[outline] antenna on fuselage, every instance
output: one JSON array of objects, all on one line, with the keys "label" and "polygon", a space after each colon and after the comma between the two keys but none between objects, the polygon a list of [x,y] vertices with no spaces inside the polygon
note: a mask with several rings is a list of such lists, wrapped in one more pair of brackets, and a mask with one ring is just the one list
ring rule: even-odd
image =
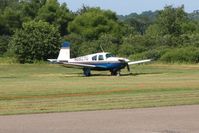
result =
[{"label": "antenna on fuselage", "polygon": [[103,53],[104,51],[104,50],[102,46],[100,44],[100,47],[102,51]]}]

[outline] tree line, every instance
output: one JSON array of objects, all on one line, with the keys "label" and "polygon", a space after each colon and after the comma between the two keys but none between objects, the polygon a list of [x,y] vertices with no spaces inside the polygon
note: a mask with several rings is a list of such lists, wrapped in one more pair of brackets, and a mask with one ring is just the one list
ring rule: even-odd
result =
[{"label": "tree line", "polygon": [[56,58],[61,44],[62,42],[67,41],[71,42],[71,55],[74,57],[97,52],[101,52],[101,45],[105,51],[108,51],[119,56],[124,56],[134,60],[150,58],[171,63],[177,62],[182,63],[199,63],[199,13],[196,9],[193,13],[185,13],[183,5],[178,7],[167,6],[162,10],[153,12],[151,11],[147,11],[140,14],[133,13],[126,16],[120,16],[110,10],[103,10],[97,7],[90,7],[84,6],[76,12],[71,12],[66,3],[61,4],[56,0],[1,0],[0,9],[0,56],[5,57],[12,57],[17,59],[21,63],[30,63],[39,60],[45,60],[48,58]]}]

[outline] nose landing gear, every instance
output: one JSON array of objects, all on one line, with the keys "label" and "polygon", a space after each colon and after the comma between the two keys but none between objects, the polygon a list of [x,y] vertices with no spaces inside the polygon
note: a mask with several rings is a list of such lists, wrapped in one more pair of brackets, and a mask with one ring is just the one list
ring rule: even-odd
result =
[{"label": "nose landing gear", "polygon": [[111,74],[111,76],[121,76],[120,71],[121,70],[110,70]]}]

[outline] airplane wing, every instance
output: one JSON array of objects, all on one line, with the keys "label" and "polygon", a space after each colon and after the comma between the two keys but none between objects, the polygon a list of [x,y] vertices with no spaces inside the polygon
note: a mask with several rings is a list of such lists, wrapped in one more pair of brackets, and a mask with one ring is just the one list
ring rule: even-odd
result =
[{"label": "airplane wing", "polygon": [[78,63],[74,63],[73,63],[64,62],[60,64],[63,64],[64,67],[73,68],[82,68],[86,67],[89,68],[93,68],[97,66],[93,65],[85,64]]},{"label": "airplane wing", "polygon": [[148,62],[152,61],[152,59],[148,59],[144,60],[136,61],[128,62],[128,65],[138,64]]},{"label": "airplane wing", "polygon": [[64,67],[73,68],[81,68],[79,69],[87,67],[88,68],[106,68],[106,67],[99,65],[95,66],[97,65],[84,64],[80,63],[70,63],[66,61],[64,61],[58,62],[57,59],[49,59],[47,60],[54,64],[60,64],[64,66]]}]

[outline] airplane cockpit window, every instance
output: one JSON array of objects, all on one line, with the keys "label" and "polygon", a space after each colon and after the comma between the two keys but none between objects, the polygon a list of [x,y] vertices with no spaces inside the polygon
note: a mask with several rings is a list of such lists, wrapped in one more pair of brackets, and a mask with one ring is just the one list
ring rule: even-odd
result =
[{"label": "airplane cockpit window", "polygon": [[99,55],[98,58],[98,60],[104,60],[104,59],[103,55]]},{"label": "airplane cockpit window", "polygon": [[97,60],[97,55],[96,55],[92,57],[92,60],[95,61]]},{"label": "airplane cockpit window", "polygon": [[113,57],[115,57],[115,55],[110,54],[106,54],[106,58]]}]

